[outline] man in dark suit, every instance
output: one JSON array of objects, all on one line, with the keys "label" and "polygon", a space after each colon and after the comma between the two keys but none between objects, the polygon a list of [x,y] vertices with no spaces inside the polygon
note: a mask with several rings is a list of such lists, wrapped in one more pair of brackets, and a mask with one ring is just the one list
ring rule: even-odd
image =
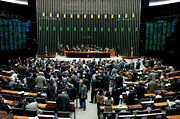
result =
[{"label": "man in dark suit", "polygon": [[138,80],[138,73],[133,69],[131,74],[132,78],[132,81],[135,82]]},{"label": "man in dark suit", "polygon": [[139,99],[143,98],[145,93],[145,89],[142,82],[139,82],[139,85],[136,86],[135,89],[137,96],[138,100]]},{"label": "man in dark suit", "polygon": [[99,76],[94,76],[96,77],[92,78],[92,86],[91,95],[91,99],[90,103],[94,103],[93,102],[95,96],[95,103],[96,101],[96,95],[98,91],[98,81],[97,77]]},{"label": "man in dark suit", "polygon": [[34,88],[35,88],[36,82],[36,81],[33,77],[33,73],[31,73],[30,73],[28,78],[27,76],[27,80],[26,78],[28,89],[29,87],[32,92]]},{"label": "man in dark suit", "polygon": [[62,90],[64,91],[60,94],[58,94],[56,101],[58,105],[59,109],[59,111],[69,111],[69,107],[70,101],[68,94],[67,96],[67,91],[66,90]]},{"label": "man in dark suit", "polygon": [[55,98],[55,90],[56,90],[54,86],[53,87],[53,82],[50,82],[47,89],[47,100],[54,100]]},{"label": "man in dark suit", "polygon": [[110,78],[106,71],[105,71],[102,76],[103,76],[104,83],[103,86],[104,91],[109,91],[109,78]]},{"label": "man in dark suit", "polygon": [[116,49],[116,55],[118,58],[120,51],[120,49],[119,44]]},{"label": "man in dark suit", "polygon": [[118,90],[117,85],[114,85],[113,89],[112,90],[112,96],[114,100],[114,105],[119,105],[119,102],[120,90]]},{"label": "man in dark suit", "polygon": [[135,92],[134,92],[132,87],[130,87],[129,90],[129,92],[127,100],[127,105],[132,105],[136,103],[134,103],[135,101],[134,102],[135,96],[136,95]]},{"label": "man in dark suit", "polygon": [[4,100],[1,96],[0,98],[0,108],[3,110],[8,112],[8,114],[11,110],[11,107],[4,103]]}]

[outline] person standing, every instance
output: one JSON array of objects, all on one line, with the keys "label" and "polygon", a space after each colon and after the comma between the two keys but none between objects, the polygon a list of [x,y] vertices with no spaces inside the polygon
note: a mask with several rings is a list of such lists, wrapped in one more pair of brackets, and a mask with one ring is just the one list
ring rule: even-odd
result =
[{"label": "person standing", "polygon": [[56,101],[58,105],[59,109],[59,111],[69,111],[69,108],[70,100],[66,90],[62,90],[64,91],[60,94],[58,94]]},{"label": "person standing", "polygon": [[164,90],[165,90],[165,83],[166,73],[165,75],[164,71],[161,71],[160,78],[161,89]]},{"label": "person standing", "polygon": [[142,80],[141,82],[140,80],[139,85],[136,86],[135,89],[137,96],[137,97],[139,100],[144,97],[145,91],[145,90]]},{"label": "person standing", "polygon": [[101,88],[101,90],[99,90],[96,97],[97,97],[97,115],[99,119],[100,117],[100,106],[102,106],[104,101],[104,92]]},{"label": "person standing", "polygon": [[154,82],[151,78],[151,80],[148,84],[147,89],[147,93],[154,93],[155,89],[156,89],[156,85],[155,80]]},{"label": "person standing", "polygon": [[36,85],[37,83],[37,88],[41,88],[41,89],[45,87],[46,85],[46,80],[44,76],[44,73],[43,72],[39,72],[39,75],[36,80],[37,80],[37,81]]},{"label": "person standing", "polygon": [[33,73],[31,73],[30,72],[29,77],[28,76],[26,80],[28,88],[30,88],[30,89],[32,92],[35,87],[36,83],[35,84],[36,81],[33,77]]},{"label": "person standing", "polygon": [[86,110],[86,106],[87,92],[87,87],[84,83],[83,85],[83,81],[80,81],[80,89],[79,93],[80,97],[80,104],[84,111]]},{"label": "person standing", "polygon": [[120,50],[119,44],[116,49],[116,55],[118,58]]},{"label": "person standing", "polygon": [[130,87],[129,90],[129,92],[127,100],[127,105],[131,105],[135,104],[135,100],[133,99],[135,99],[135,95],[136,95],[133,89],[133,87]]},{"label": "person standing", "polygon": [[118,85],[114,85],[113,89],[112,90],[112,96],[114,100],[114,105],[119,105],[119,101],[120,99],[119,96],[120,98],[120,93],[121,93],[117,86]]}]

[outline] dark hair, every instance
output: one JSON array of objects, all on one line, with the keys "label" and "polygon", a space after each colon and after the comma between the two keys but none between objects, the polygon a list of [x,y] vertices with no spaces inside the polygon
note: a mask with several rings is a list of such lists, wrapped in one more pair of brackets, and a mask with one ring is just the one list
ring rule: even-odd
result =
[{"label": "dark hair", "polygon": [[107,96],[109,101],[111,99],[111,95],[109,91],[106,92],[106,98]]},{"label": "dark hair", "polygon": [[103,95],[103,89],[100,89],[99,91],[99,95]]}]

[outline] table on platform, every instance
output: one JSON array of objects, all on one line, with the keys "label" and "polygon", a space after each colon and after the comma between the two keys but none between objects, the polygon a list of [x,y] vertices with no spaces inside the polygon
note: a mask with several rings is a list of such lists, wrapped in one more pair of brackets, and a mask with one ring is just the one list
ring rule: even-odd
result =
[{"label": "table on platform", "polygon": [[110,58],[110,52],[83,52],[71,51],[67,51],[66,54],[67,57],[82,58]]}]

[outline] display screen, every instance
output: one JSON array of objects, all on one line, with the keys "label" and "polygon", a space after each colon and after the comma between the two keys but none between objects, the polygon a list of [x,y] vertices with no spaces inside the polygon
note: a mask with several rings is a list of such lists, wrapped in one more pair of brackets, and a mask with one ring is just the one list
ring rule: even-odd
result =
[{"label": "display screen", "polygon": [[180,2],[180,0],[149,0],[149,6],[157,6],[169,4]]},{"label": "display screen", "polygon": [[14,19],[8,20],[0,19],[0,50],[11,50],[26,49],[27,44],[27,40],[30,39],[30,35],[29,37],[30,31],[30,26],[31,22],[29,21],[23,21]]},{"label": "display screen", "polygon": [[145,50],[151,50],[164,51],[165,49],[166,38],[170,36],[173,31],[174,33],[174,29],[176,24],[178,20],[177,18],[173,18],[175,19],[167,20],[159,20],[152,22],[147,22],[146,25],[146,31],[145,46]]}]

